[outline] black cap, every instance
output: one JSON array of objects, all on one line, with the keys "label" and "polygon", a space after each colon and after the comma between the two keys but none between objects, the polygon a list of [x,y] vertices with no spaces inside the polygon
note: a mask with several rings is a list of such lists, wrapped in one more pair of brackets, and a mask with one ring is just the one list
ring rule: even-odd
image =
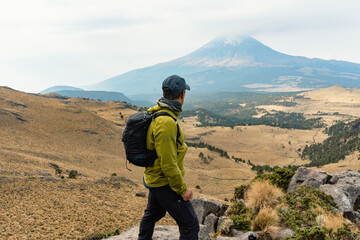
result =
[{"label": "black cap", "polygon": [[172,93],[179,94],[183,91],[186,90],[190,90],[190,88],[188,84],[186,84],[185,79],[177,75],[172,75],[165,79],[162,84],[162,88],[168,88],[170,89]]}]

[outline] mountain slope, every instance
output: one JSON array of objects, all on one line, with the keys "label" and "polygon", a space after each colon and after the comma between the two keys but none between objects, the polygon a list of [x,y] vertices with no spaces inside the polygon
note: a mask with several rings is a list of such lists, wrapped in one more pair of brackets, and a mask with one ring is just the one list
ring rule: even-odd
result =
[{"label": "mountain slope", "polygon": [[61,90],[59,91],[53,91],[50,93],[56,93],[60,95],[69,97],[74,98],[86,98],[94,100],[109,101],[124,101],[129,103],[133,102],[123,94],[118,92],[98,91],[86,91],[66,90]]},{"label": "mountain slope", "polygon": [[192,88],[192,92],[225,91],[281,91],[285,92],[315,89],[337,85],[348,87],[360,87],[360,64],[333,60],[311,59],[304,57],[286,55],[270,48],[250,36],[241,36],[230,38],[217,38],[195,51],[183,57],[167,62],[140,69],[134,70],[111,78],[86,88],[95,89],[119,91],[129,95],[161,92],[161,81],[171,74],[177,74],[186,78]]}]

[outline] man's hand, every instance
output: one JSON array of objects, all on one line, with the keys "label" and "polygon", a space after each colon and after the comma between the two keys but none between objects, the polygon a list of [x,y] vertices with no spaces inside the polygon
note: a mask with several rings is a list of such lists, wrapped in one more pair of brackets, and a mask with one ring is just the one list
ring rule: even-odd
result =
[{"label": "man's hand", "polygon": [[183,200],[186,201],[190,200],[192,198],[193,194],[192,190],[188,188],[186,193],[182,195]]}]

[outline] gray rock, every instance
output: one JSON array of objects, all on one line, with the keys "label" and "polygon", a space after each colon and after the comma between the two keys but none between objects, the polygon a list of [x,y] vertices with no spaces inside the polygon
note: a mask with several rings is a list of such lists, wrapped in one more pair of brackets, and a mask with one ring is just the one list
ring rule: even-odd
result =
[{"label": "gray rock", "polygon": [[[153,237],[152,239],[155,240],[165,240],[163,239],[172,240],[178,240],[179,238],[179,233],[178,226],[168,226],[158,225],[160,226],[155,226]],[[137,240],[138,238],[139,226],[135,226],[135,227],[129,229],[117,236],[113,236],[105,239],[109,240]]]},{"label": "gray rock", "polygon": [[144,192],[139,192],[134,195],[138,197],[142,197],[145,198],[146,197],[146,193]]},{"label": "gray rock", "polygon": [[[153,237],[152,240],[178,240],[180,236],[178,226],[173,226],[175,225],[170,226],[164,225],[155,226]],[[106,238],[108,240],[138,240],[139,226],[135,226],[135,227],[129,229],[123,232],[119,235]],[[199,238],[199,240],[210,240],[209,232],[206,225],[200,225]]]},{"label": "gray rock", "polygon": [[218,217],[216,216],[212,213],[209,214],[209,215],[205,217],[204,224],[205,225],[208,227],[209,233],[214,233],[216,230],[217,225]]},{"label": "gray rock", "polygon": [[342,189],[337,187],[338,186],[332,185],[327,184],[320,187],[320,190],[333,197],[334,201],[337,203],[339,211],[344,212],[348,212],[353,210],[351,201],[350,200]]},{"label": "gray rock", "polygon": [[58,165],[50,162],[48,163],[50,167],[54,168],[55,170],[60,168]]},{"label": "gray rock", "polygon": [[281,239],[285,238],[286,237],[290,237],[294,235],[295,234],[293,230],[289,228],[286,228],[284,229],[279,233],[278,238]]},{"label": "gray rock", "polygon": [[[37,171],[36,174],[42,176],[52,176],[51,173],[46,172],[42,171]],[[24,175],[23,173],[22,175]]]},{"label": "gray rock", "polygon": [[208,227],[208,226],[200,224],[200,228],[198,236],[199,238],[199,240],[210,240],[210,231]]},{"label": "gray rock", "polygon": [[305,184],[318,188],[322,185],[327,183],[331,178],[331,176],[326,173],[327,172],[309,169],[304,167],[300,167],[292,178],[288,188],[287,191],[288,193],[291,192],[295,191],[298,187]]},{"label": "gray rock", "polygon": [[206,216],[208,216],[212,212],[215,216],[219,217],[224,214],[227,209],[229,206],[228,205],[218,201],[210,199],[202,198],[198,198],[194,197],[191,201],[192,204],[199,221],[200,224],[203,224]]},{"label": "gray rock", "polygon": [[223,222],[227,219],[229,219],[229,217],[225,216],[220,216],[218,219],[217,227],[216,232],[220,232],[220,227]]},{"label": "gray rock", "polygon": [[360,222],[360,213],[357,211],[360,204],[360,173],[352,171],[344,171],[346,172],[337,173],[330,179],[328,183],[320,187],[320,190],[324,191],[327,194],[332,196],[337,204],[339,208],[337,209],[342,212],[343,212],[344,216],[351,221],[356,223]]},{"label": "gray rock", "polygon": [[255,232],[250,231],[245,233],[241,236],[241,238],[239,239],[244,240],[248,240],[249,238],[249,236],[255,237],[259,237],[258,236]]},{"label": "gray rock", "polygon": [[226,235],[230,235],[232,232],[232,228],[234,224],[232,220],[229,218],[228,218],[224,220],[221,224],[219,228],[219,232],[222,234]]}]

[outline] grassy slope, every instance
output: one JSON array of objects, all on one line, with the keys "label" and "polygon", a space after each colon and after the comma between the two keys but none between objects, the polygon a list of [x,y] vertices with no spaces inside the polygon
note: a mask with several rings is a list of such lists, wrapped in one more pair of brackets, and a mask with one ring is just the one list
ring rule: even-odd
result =
[{"label": "grassy slope", "polygon": [[[136,111],[121,103],[105,102],[77,99],[59,99],[27,94],[9,89],[0,87],[0,207],[6,210],[1,213],[0,238],[13,239],[25,238],[36,239],[41,235],[49,239],[65,239],[119,228],[124,229],[129,226],[138,224],[147,200],[134,197],[135,192],[146,191],[141,185],[142,168],[133,167],[130,173],[125,167],[125,158],[121,137],[126,118]],[[187,137],[196,141],[203,141],[227,151],[229,155],[251,160],[255,164],[283,165],[303,163],[297,155],[296,150],[314,141],[318,142],[324,140],[326,136],[319,131],[290,130],[261,126],[251,126],[232,129],[219,127],[211,128],[195,128],[196,118],[186,118],[182,123]],[[202,194],[213,196],[219,199],[231,198],[234,187],[247,182],[255,176],[247,164],[237,163],[230,159],[221,158],[218,154],[204,149],[189,148],[185,163],[186,171],[186,180],[191,188],[195,190],[197,195]],[[336,103],[329,104],[318,100],[300,99],[298,104],[289,111],[301,110],[310,115],[319,111],[335,111],[358,114],[360,108],[350,103]],[[55,183],[42,180],[42,172],[50,173],[53,178],[61,180],[55,175],[55,171],[48,163],[58,164],[63,170],[77,170],[83,175],[75,180],[66,179]],[[138,187],[122,183],[119,190],[110,185],[100,185],[93,182],[104,177],[109,177],[113,172],[139,183]],[[355,156],[331,168],[345,169],[350,167],[354,170],[360,169],[359,161],[355,162]],[[200,152],[213,158],[210,164],[204,164],[199,157]],[[327,120],[331,124],[335,116],[329,116]],[[124,115],[124,119],[120,118],[119,111]],[[349,116],[339,116],[336,118],[349,118]],[[201,190],[195,189],[196,184],[200,186]]]}]

